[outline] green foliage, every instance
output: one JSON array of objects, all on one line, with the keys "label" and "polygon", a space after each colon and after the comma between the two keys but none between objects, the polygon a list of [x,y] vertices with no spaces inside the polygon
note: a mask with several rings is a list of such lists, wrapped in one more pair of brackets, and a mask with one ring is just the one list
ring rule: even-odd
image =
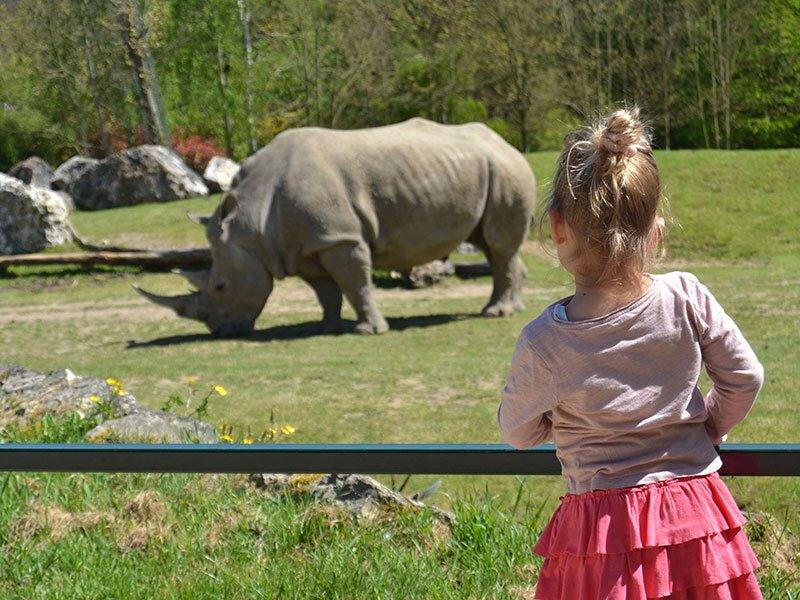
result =
[{"label": "green foliage", "polygon": [[75,411],[71,411],[61,415],[46,414],[42,418],[24,422],[13,422],[0,430],[0,443],[85,443],[84,435],[104,420],[103,412],[99,410],[90,415],[83,415]]},{"label": "green foliage", "polygon": [[[418,115],[447,123],[484,121],[522,150],[557,149],[564,134],[577,123],[620,103],[637,102],[651,119],[660,148],[742,148],[793,147],[800,144],[800,66],[800,10],[797,0],[767,0],[759,3],[692,0],[635,1],[565,4],[557,0],[405,0],[286,0],[267,3],[253,0],[127,0],[119,2],[22,0],[0,7],[0,102],[58,124],[63,144],[84,154],[104,155],[113,150],[115,139],[134,144],[150,127],[148,102],[137,85],[122,10],[133,4],[146,7],[146,39],[154,58],[152,77],[159,79],[170,127],[217,141],[236,159],[251,154],[250,136],[261,146],[285,128],[310,125],[349,129],[391,123]],[[14,156],[27,152],[26,127],[9,132]],[[249,31],[251,54],[246,51],[244,31]],[[47,159],[62,146],[42,150]],[[0,159],[9,161],[7,147]]]},{"label": "green foliage", "polygon": [[13,110],[5,110],[0,107],[0,171],[5,171],[18,162],[34,155],[39,156],[52,163],[56,163],[63,157],[65,148],[64,139],[55,126],[48,122],[44,115],[34,110],[29,109]]}]

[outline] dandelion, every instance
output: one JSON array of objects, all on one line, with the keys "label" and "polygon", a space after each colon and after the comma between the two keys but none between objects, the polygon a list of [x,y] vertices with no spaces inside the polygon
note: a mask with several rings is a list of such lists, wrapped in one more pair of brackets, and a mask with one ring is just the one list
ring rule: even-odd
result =
[{"label": "dandelion", "polygon": [[92,395],[88,398],[91,402],[96,404],[101,402],[103,400],[97,395]]},{"label": "dandelion", "polygon": [[225,443],[233,443],[234,439],[230,434],[226,433],[219,436],[220,441],[221,441]]},{"label": "dandelion", "polygon": [[106,381],[107,384],[112,387],[122,387],[122,382],[116,379],[112,378],[107,378]]},{"label": "dandelion", "polygon": [[245,444],[253,444],[254,441],[252,437],[248,435],[249,436],[245,436],[242,441],[244,445]]},{"label": "dandelion", "polygon": [[282,433],[287,436],[292,434],[296,431],[295,427],[292,426],[287,424],[281,428]]},{"label": "dandelion", "polygon": [[121,396],[126,395],[127,393],[123,388],[119,387],[116,388],[112,390],[116,395]]},{"label": "dandelion", "polygon": [[220,396],[224,396],[228,394],[227,390],[222,386],[220,385],[214,385],[213,387],[213,391]]},{"label": "dandelion", "polygon": [[273,427],[271,427],[267,430],[271,438],[272,437],[276,436],[278,432],[277,428]]}]

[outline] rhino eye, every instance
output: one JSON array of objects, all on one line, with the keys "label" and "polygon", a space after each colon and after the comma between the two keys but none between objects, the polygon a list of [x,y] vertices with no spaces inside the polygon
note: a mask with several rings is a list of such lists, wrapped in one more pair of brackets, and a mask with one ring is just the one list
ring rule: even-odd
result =
[{"label": "rhino eye", "polygon": [[221,291],[225,288],[226,284],[223,282],[218,284],[217,284],[214,289],[217,291]]}]

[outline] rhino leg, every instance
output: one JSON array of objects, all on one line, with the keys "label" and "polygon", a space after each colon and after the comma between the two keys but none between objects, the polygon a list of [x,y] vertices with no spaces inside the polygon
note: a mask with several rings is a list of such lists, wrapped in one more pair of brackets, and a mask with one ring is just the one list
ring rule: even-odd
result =
[{"label": "rhino leg", "polygon": [[388,331],[388,324],[379,311],[375,303],[372,291],[371,268],[371,258],[368,248],[363,244],[350,243],[333,246],[321,252],[319,256],[320,263],[343,292],[357,314],[357,323],[355,331],[363,334],[382,333]]},{"label": "rhino leg", "polygon": [[315,292],[317,298],[323,309],[322,329],[323,333],[333,333],[339,331],[341,326],[342,290],[332,278],[323,276],[319,277],[305,278],[305,280]]},{"label": "rhino leg", "polygon": [[498,256],[490,252],[489,261],[492,268],[493,284],[493,290],[489,301],[482,311],[483,315],[489,317],[503,317],[524,309],[524,303],[521,296],[523,282],[526,274],[526,270],[518,253],[508,256]]},{"label": "rhino leg", "polygon": [[[505,243],[501,236],[490,236],[491,244],[487,240],[484,232],[486,228],[484,223],[466,240],[478,248],[484,253],[492,268],[493,282],[493,290],[489,301],[482,311],[482,316],[493,317],[508,316],[516,311],[523,310],[524,306],[521,295],[523,282],[526,274],[526,270],[521,260],[514,244],[515,240]],[[507,250],[508,246],[515,249]]]}]

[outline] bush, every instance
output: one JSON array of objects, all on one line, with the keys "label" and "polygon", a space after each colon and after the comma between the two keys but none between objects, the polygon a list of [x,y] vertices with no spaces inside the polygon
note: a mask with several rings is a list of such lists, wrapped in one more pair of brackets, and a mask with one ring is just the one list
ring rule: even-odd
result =
[{"label": "bush", "polygon": [[66,148],[56,127],[49,123],[41,113],[31,110],[4,109],[0,106],[0,171],[6,171],[15,164],[33,155],[40,156],[52,164],[60,162],[65,153]]},{"label": "bush", "polygon": [[210,136],[204,137],[197,134],[189,134],[184,130],[176,127],[173,133],[171,142],[174,150],[183,157],[189,166],[197,172],[202,173],[212,157],[216,155],[227,156],[227,152],[220,146],[215,138]]}]

